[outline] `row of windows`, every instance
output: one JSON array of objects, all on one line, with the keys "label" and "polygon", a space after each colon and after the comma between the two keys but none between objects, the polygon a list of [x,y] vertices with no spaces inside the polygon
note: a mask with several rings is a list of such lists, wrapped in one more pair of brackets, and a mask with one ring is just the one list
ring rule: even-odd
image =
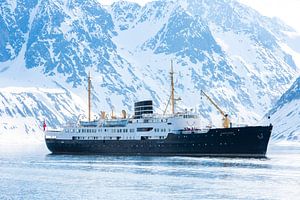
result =
[{"label": "row of windows", "polygon": [[[97,131],[97,129],[65,129],[65,132],[68,133],[96,133]],[[104,132],[119,133],[128,133],[128,131],[132,133],[133,131],[134,133],[134,129],[128,129],[130,130],[126,129],[98,129],[98,132]]]},{"label": "row of windows", "polygon": [[148,120],[150,119],[146,119],[139,121],[138,119],[137,122],[150,123],[167,122],[169,121],[166,119],[154,119]]},{"label": "row of windows", "polygon": [[[164,128],[164,129],[155,128],[154,131],[155,132],[166,132],[168,130]],[[171,129],[168,129],[169,132],[171,132]]]},{"label": "row of windows", "polygon": [[[98,129],[99,134],[100,133],[102,132],[119,133],[126,133],[130,132],[131,133],[135,132],[135,129]],[[65,129],[65,132],[68,133],[96,133],[97,131],[97,129]],[[137,128],[137,132],[145,132],[153,130],[153,128],[150,128],[146,127],[144,128]],[[154,131],[155,132],[165,132],[168,130],[164,128],[164,129],[155,128]],[[168,131],[170,132],[171,130],[169,129]]]},{"label": "row of windows", "polygon": [[[123,137],[120,136],[114,137],[103,136],[105,137],[98,136],[100,137],[96,136],[83,137],[81,136],[74,136],[73,135],[72,140],[119,140]],[[147,139],[151,139],[151,136],[141,136],[141,138],[139,139],[143,140]],[[134,135],[133,137],[129,136],[130,137],[125,137],[122,139],[135,139]],[[162,136],[159,136],[159,139],[163,139],[166,137]]]},{"label": "row of windows", "polygon": [[183,115],[183,118],[197,118],[197,115]]}]

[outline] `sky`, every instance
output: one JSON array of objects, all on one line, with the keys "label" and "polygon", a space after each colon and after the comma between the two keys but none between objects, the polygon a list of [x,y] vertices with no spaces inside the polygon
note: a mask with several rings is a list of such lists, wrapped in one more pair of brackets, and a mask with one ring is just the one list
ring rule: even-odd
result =
[{"label": "sky", "polygon": [[[238,1],[251,7],[258,11],[263,15],[270,17],[277,17],[287,24],[288,25],[295,29],[299,34],[300,32],[300,0],[238,0]],[[114,2],[119,0],[99,0],[102,4],[107,5],[109,5]],[[153,0],[130,0],[128,1],[135,2],[136,2],[142,5]]]}]

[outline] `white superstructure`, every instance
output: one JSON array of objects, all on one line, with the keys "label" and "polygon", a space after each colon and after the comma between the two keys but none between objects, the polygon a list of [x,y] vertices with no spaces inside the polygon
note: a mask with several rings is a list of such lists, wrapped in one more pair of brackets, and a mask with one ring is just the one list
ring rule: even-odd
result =
[{"label": "white superstructure", "polygon": [[162,115],[146,114],[142,117],[137,119],[133,118],[121,119],[101,119],[93,121],[81,121],[77,124],[66,124],[61,131],[46,131],[46,138],[51,138],[73,140],[126,140],[161,139],[165,139],[169,133],[176,133],[189,132],[191,133],[195,131],[207,132],[209,129],[200,129],[200,120],[197,114],[191,113],[185,112],[187,113],[180,113],[169,115]]}]

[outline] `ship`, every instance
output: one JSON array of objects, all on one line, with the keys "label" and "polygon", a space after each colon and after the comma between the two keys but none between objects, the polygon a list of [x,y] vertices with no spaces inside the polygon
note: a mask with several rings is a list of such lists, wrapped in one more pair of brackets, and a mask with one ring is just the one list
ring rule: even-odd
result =
[{"label": "ship", "polygon": [[[200,126],[201,116],[194,112],[186,110],[179,112],[175,112],[175,100],[174,90],[173,65],[171,62],[170,80],[171,78],[171,94],[166,108],[163,114],[158,114],[154,113],[153,100],[145,100],[134,103],[134,115],[128,117],[125,110],[122,111],[122,117],[117,117],[112,113],[110,117],[103,111],[98,119],[91,119],[91,75],[88,76],[88,120],[78,120],[78,122],[65,124],[60,130],[45,130],[45,141],[48,149],[54,154],[87,154],[110,155],[137,156],[193,156],[198,157],[202,156],[225,157],[242,157],[261,158],[266,157],[267,149],[272,130],[272,124],[264,126],[255,126],[239,125],[235,126],[231,123],[227,114],[203,91],[200,92],[213,104],[223,117],[223,127]],[[169,105],[171,108],[171,113],[165,113]]]}]

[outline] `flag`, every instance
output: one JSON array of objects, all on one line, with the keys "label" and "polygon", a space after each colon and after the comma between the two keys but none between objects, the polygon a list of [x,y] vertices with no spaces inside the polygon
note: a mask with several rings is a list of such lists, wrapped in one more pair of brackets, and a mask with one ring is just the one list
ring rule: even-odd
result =
[{"label": "flag", "polygon": [[44,119],[43,126],[43,131],[45,131],[47,126],[45,121]]}]

